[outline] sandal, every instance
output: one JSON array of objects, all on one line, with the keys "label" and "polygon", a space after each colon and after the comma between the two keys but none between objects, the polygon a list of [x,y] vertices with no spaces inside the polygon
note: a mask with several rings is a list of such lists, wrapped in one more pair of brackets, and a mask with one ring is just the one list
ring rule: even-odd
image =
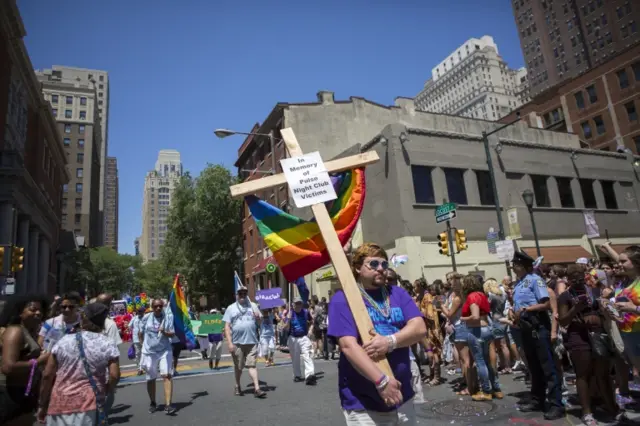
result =
[{"label": "sandal", "polygon": [[243,392],[240,388],[236,387],[235,388],[234,395],[237,396],[243,396]]},{"label": "sandal", "polygon": [[471,395],[468,390],[469,389],[464,389],[455,393],[457,394],[455,395],[464,396],[469,396]]},{"label": "sandal", "polygon": [[259,398],[261,399],[266,397],[266,392],[265,392],[260,389],[259,389],[254,392],[254,396],[255,398]]}]

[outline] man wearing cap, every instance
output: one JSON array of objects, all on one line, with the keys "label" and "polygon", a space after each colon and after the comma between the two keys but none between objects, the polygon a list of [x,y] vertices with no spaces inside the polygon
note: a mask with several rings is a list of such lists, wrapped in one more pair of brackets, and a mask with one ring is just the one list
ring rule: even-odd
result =
[{"label": "man wearing cap", "polygon": [[239,286],[237,292],[237,301],[227,307],[223,318],[225,335],[228,345],[229,352],[232,356],[234,364],[235,382],[235,396],[242,396],[243,394],[240,381],[243,368],[247,368],[254,385],[254,396],[257,398],[264,398],[266,394],[260,387],[256,366],[257,350],[258,345],[257,328],[262,316],[257,306],[248,299],[248,289],[243,286]]},{"label": "man wearing cap", "polygon": [[[284,330],[289,333],[288,344],[294,375],[294,382],[299,382],[304,381],[308,385],[315,385],[317,381],[315,374],[314,363],[311,354],[311,341],[309,337],[312,333],[312,317],[309,311],[303,308],[303,301],[299,296],[294,299],[294,308],[289,314],[285,320]],[[302,357],[304,365],[304,379],[302,373],[300,363]]]},{"label": "man wearing cap", "polygon": [[[218,369],[222,353],[222,344],[224,339],[222,333],[216,333],[214,334],[208,334],[209,350],[208,354],[209,366],[210,369]],[[214,308],[210,310],[210,314],[219,314],[218,310]],[[215,360],[215,366],[213,365]]]},{"label": "man wearing cap", "polygon": [[517,279],[514,289],[514,308],[515,320],[521,331],[524,350],[531,374],[531,388],[532,402],[520,408],[524,412],[545,410],[545,398],[548,406],[544,416],[548,421],[564,417],[564,410],[561,394],[561,380],[556,369],[551,348],[551,322],[549,314],[550,306],[550,298],[546,284],[541,277],[533,273],[534,259],[521,251],[517,251],[514,255],[512,263]]}]

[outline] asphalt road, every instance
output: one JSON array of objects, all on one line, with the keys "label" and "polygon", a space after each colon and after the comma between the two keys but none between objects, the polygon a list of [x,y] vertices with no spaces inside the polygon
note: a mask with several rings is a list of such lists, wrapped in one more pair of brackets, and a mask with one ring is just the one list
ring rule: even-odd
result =
[{"label": "asphalt road", "polygon": [[[290,362],[287,354],[277,354],[277,366],[268,368],[260,363],[259,370],[261,385],[268,395],[264,400],[255,399],[250,393],[240,398],[233,395],[233,376],[230,358],[223,358],[220,371],[210,371],[206,361],[181,359],[174,385],[174,404],[179,410],[175,417],[166,416],[163,412],[148,413],[148,399],[143,377],[136,376],[133,368],[123,367],[123,377],[110,420],[110,424],[162,425],[199,425],[203,424],[269,426],[285,421],[290,424],[321,425],[344,425],[344,420],[340,409],[337,391],[337,361],[316,361],[316,370],[320,376],[316,387],[307,386],[303,383],[293,383]],[[520,413],[515,406],[519,399],[527,395],[523,380],[516,375],[501,376],[501,382],[507,398],[499,401],[476,403],[465,397],[456,396],[448,383],[432,388],[424,386],[426,403],[416,405],[420,425],[493,425],[568,426],[581,424],[579,407],[571,407],[566,418],[551,422],[544,420],[541,413]],[[241,383],[250,390],[250,380],[246,372]],[[158,386],[157,402],[163,401],[162,387]],[[569,400],[575,403],[575,396],[570,396]],[[187,358],[195,356],[186,351]]]}]

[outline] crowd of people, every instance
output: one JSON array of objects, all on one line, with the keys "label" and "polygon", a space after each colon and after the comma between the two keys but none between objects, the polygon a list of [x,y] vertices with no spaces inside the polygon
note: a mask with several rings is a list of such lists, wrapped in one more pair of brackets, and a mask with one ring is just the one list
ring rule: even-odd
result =
[{"label": "crowd of people", "polygon": [[[316,385],[314,358],[332,358],[339,352],[338,394],[347,425],[417,424],[414,403],[424,402],[423,385],[431,387],[443,384],[446,376],[462,375],[454,392],[480,402],[504,398],[499,376],[522,370],[531,386],[531,399],[518,408],[522,411],[543,411],[547,420],[563,417],[570,378],[575,384],[585,426],[598,425],[592,414],[597,406],[612,420],[627,421],[623,403],[633,402],[628,380],[637,378],[640,365],[640,246],[631,246],[617,254],[607,243],[601,248],[608,253],[611,263],[579,259],[571,265],[547,265],[518,251],[510,264],[516,278],[506,277],[500,282],[470,273],[465,276],[454,271],[428,285],[423,277],[412,284],[403,280],[390,268],[386,252],[377,244],[365,243],[350,254],[352,270],[373,327],[369,336],[362,336],[344,292],[338,290],[329,301],[312,297],[308,306],[299,297],[280,309],[264,310],[249,300],[247,287],[238,287],[236,301],[223,310],[224,333],[201,338],[200,346],[212,369],[218,368],[222,346],[226,343],[234,365],[234,396],[244,395],[240,380],[245,368],[253,382],[252,394],[261,400],[267,396],[258,379],[257,359],[264,358],[266,366],[273,366],[275,350],[287,350],[292,358],[292,381]],[[112,405],[120,376],[118,327],[109,316],[110,296],[103,294],[85,304],[77,293],[68,293],[49,306],[44,298],[32,295],[12,297],[0,311],[0,424],[31,425],[35,419],[50,425],[102,425]],[[151,414],[156,411],[156,378],[162,377],[165,413],[173,416],[172,393],[177,358],[183,345],[176,336],[173,319],[163,300],[153,299],[150,313],[141,309],[129,323],[139,372],[145,374]]]}]

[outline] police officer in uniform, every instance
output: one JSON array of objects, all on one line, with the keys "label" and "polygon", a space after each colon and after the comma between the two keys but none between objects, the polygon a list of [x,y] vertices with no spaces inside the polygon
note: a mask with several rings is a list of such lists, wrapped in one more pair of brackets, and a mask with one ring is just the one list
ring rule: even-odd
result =
[{"label": "police officer in uniform", "polygon": [[[514,313],[522,334],[523,346],[531,375],[531,388],[532,402],[520,408],[523,412],[545,410],[544,419],[552,420],[564,417],[564,410],[561,393],[561,379],[558,375],[554,362],[550,337],[551,327],[549,295],[546,284],[541,277],[533,273],[534,259],[521,251],[514,253],[513,269],[517,277],[517,281],[514,288]],[[545,398],[549,406],[545,409]]]}]

